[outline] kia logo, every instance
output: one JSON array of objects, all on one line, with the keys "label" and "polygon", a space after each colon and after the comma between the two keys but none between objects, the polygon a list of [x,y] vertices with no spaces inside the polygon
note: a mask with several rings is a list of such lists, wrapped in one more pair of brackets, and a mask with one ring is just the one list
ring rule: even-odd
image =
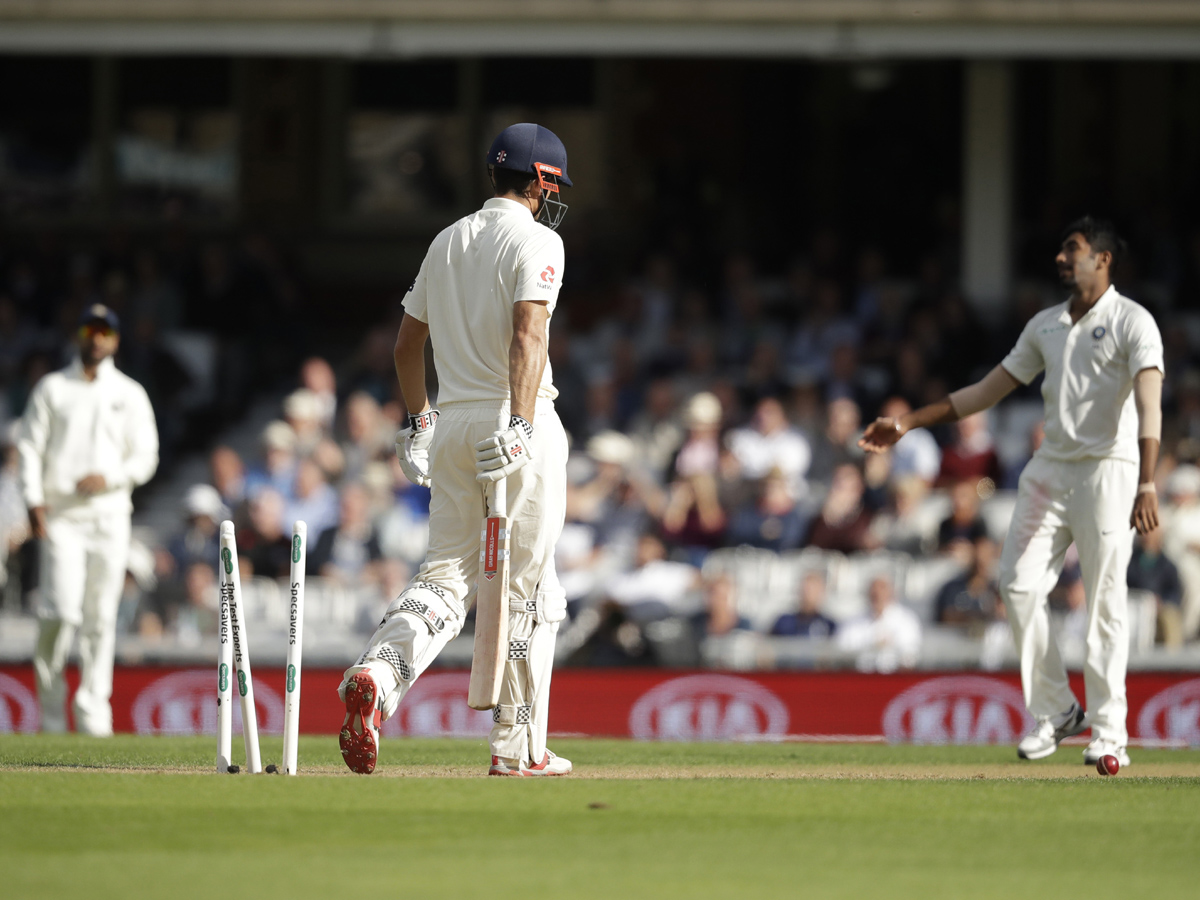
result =
[{"label": "kia logo", "polygon": [[491,710],[473,710],[467,704],[468,688],[470,677],[468,673],[442,673],[433,675],[426,674],[410,689],[396,713],[382,725],[382,735],[395,737],[404,736],[439,737],[446,736],[475,737],[488,735],[493,727]]},{"label": "kia logo", "polygon": [[1195,747],[1200,746],[1200,679],[1193,679],[1175,685],[1158,693],[1143,706],[1138,717],[1138,735],[1143,741],[1178,746],[1185,745]]},{"label": "kia logo", "polygon": [[0,673],[0,733],[32,733],[37,731],[40,721],[39,709],[33,693],[20,682],[10,676]]},{"label": "kia logo", "polygon": [[776,695],[758,683],[748,679],[729,675],[703,674],[676,678],[658,685],[639,698],[630,713],[630,732],[635,738],[665,740],[727,740],[766,735],[783,735],[787,733],[789,715],[785,705]]},{"label": "kia logo", "polygon": [[926,680],[908,689],[893,699],[884,712],[883,733],[887,742],[921,744],[1009,744],[1034,724],[1026,712],[1022,694],[1018,689],[1002,681],[982,676],[949,676]]},{"label": "kia logo", "polygon": [[[217,729],[217,687],[215,673],[206,669],[176,672],[156,679],[139,693],[132,706],[131,713],[135,732],[141,734],[178,735],[215,734]],[[255,703],[260,734],[282,734],[283,704],[280,695],[260,680],[255,685]],[[242,729],[240,702],[233,702],[233,729],[239,733]]]}]

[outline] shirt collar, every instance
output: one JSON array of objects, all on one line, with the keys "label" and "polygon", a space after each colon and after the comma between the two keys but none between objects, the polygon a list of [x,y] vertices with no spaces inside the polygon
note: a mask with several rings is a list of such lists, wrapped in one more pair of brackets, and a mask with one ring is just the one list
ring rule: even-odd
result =
[{"label": "shirt collar", "polygon": [[[102,361],[97,368],[96,381],[104,379],[115,370],[115,364],[112,358],[110,357]],[[73,378],[83,379],[83,366],[81,358],[77,355],[69,365],[67,371]]]},{"label": "shirt collar", "polygon": [[[1101,295],[1091,309],[1080,318],[1079,322],[1083,321],[1117,295],[1116,287],[1110,284],[1109,288]],[[1071,301],[1069,299],[1062,304],[1062,309],[1058,317],[1059,322],[1071,323],[1070,314]]]},{"label": "shirt collar", "polygon": [[498,209],[503,211],[512,212],[520,211],[530,215],[532,218],[532,214],[528,207],[517,201],[499,197],[488,199],[483,205],[482,209]]},{"label": "shirt collar", "polygon": [[1089,311],[1089,314],[1099,309],[1104,305],[1110,302],[1117,294],[1115,286],[1110,284],[1109,288],[1105,291]]}]

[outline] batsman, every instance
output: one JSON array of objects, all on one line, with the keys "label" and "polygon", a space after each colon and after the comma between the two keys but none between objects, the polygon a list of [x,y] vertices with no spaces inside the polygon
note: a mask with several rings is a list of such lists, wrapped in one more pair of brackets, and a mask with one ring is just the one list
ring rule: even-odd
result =
[{"label": "batsman", "polygon": [[[397,434],[396,451],[406,477],[431,489],[428,555],[413,580],[390,605],[359,660],[347,670],[338,691],[347,709],[339,743],[349,769],[371,774],[377,761],[379,728],[446,644],[458,634],[478,590],[482,525],[497,482],[507,497],[510,580],[506,600],[508,638],[490,739],[492,776],[545,776],[569,774],[572,764],[545,747],[553,649],[567,605],[554,568],[553,553],[565,516],[567,438],[553,404],[557,395],[547,358],[549,326],[563,277],[564,249],[556,230],[566,211],[559,186],[570,186],[565,146],[549,129],[525,122],[505,129],[493,142],[485,162],[494,193],[480,210],[455,222],[436,236],[408,293],[394,353],[396,372],[409,415],[409,427]],[[438,408],[433,408],[426,393],[425,344],[431,340],[438,381]]]}]

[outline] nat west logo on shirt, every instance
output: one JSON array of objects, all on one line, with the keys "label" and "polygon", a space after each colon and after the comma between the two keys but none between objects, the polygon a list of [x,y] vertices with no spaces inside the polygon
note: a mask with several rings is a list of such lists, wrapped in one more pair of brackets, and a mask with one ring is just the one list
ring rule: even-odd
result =
[{"label": "nat west logo on shirt", "polygon": [[542,282],[549,284],[553,284],[556,272],[553,266],[547,266],[545,270],[542,272],[540,277]]},{"label": "nat west logo on shirt", "polygon": [[1059,323],[1059,324],[1039,329],[1039,334],[1050,334],[1069,329],[1070,326],[1064,323]]}]

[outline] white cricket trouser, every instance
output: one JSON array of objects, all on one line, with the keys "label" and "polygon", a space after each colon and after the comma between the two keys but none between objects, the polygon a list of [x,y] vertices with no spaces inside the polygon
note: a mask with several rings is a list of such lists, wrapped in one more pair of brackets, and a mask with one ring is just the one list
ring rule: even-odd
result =
[{"label": "white cricket trouser", "polygon": [[1132,462],[1108,459],[1073,462],[1053,462],[1034,457],[1021,474],[1017,504],[1001,556],[999,582],[1019,654],[1025,702],[1034,718],[1060,714],[1076,702],[1050,623],[1048,596],[1061,574],[1065,553],[1073,540],[1077,547],[1088,610],[1084,674],[1087,704],[1093,736],[1124,746],[1127,742],[1125,677],[1128,659],[1127,571],[1132,551],[1131,515],[1139,468]]},{"label": "white cricket trouser", "polygon": [[[485,516],[485,487],[476,480],[475,444],[509,423],[508,402],[448,403],[440,412],[431,452],[432,492],[427,556],[415,578],[389,608],[359,662],[346,671],[346,680],[359,671],[370,670],[384,698],[383,716],[389,718],[411,686],[444,646],[461,631],[465,614],[476,593],[480,558],[480,534]],[[565,519],[567,439],[551,401],[537,401],[530,462],[507,478],[508,516],[510,520],[510,649],[490,743],[494,755],[540,762],[544,752],[552,659],[558,624],[565,615],[565,593],[559,586],[553,563],[554,549]]]},{"label": "white cricket trouser", "polygon": [[124,584],[130,540],[130,516],[126,513],[86,519],[50,516],[42,549],[39,616],[40,628],[34,662],[41,712],[42,731],[63,732],[67,730],[65,707],[67,688],[64,670],[76,633],[79,639],[80,683],[73,700],[76,730],[103,737],[112,734],[111,696],[117,611]]}]

